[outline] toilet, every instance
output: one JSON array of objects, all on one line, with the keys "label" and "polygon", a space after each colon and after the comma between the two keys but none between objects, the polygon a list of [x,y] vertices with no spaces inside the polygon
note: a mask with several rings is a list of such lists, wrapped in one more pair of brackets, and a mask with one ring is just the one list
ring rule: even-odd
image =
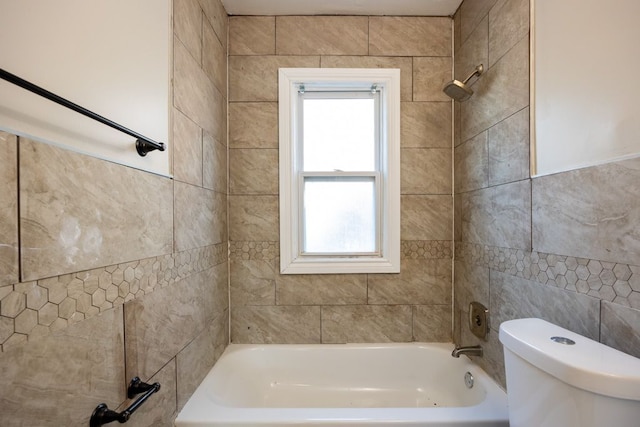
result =
[{"label": "toilet", "polygon": [[543,320],[530,318],[507,321],[500,325],[499,337],[504,349],[510,427],[640,427],[640,359],[631,356]]}]

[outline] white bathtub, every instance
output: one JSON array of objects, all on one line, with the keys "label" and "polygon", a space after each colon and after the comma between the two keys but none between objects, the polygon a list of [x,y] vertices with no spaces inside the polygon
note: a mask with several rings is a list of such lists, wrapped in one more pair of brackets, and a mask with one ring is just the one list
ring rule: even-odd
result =
[{"label": "white bathtub", "polygon": [[[405,344],[274,345],[230,345],[182,410],[175,421],[175,427],[192,427],[255,426],[266,427],[307,425],[326,426],[367,426],[392,424],[396,426],[477,426],[508,427],[508,413],[505,393],[478,367],[465,356],[456,359],[450,355],[453,345],[411,343]],[[468,371],[474,376],[474,385],[469,389],[465,384],[465,375]]]}]

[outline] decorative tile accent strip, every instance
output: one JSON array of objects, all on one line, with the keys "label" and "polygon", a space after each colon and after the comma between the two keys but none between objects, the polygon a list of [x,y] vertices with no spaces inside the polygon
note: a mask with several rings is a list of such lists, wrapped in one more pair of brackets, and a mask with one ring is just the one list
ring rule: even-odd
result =
[{"label": "decorative tile accent strip", "polygon": [[276,260],[279,256],[279,242],[273,241],[230,241],[230,259],[235,260]]},{"label": "decorative tile accent strip", "polygon": [[455,243],[455,255],[457,259],[464,259],[474,264],[483,266],[542,284],[561,288],[636,309],[640,309],[640,266],[609,262],[599,260],[507,248],[460,242]]},{"label": "decorative tile accent strip", "polygon": [[0,288],[0,352],[12,345],[39,336],[45,335],[98,314],[104,311],[150,293],[159,288],[166,287],[197,273],[227,261],[228,247],[226,243],[135,261],[13,285]]},{"label": "decorative tile accent strip", "polygon": [[427,241],[417,240],[407,241],[403,240],[401,243],[401,257],[404,259],[448,259],[452,258],[452,241],[432,240]]}]

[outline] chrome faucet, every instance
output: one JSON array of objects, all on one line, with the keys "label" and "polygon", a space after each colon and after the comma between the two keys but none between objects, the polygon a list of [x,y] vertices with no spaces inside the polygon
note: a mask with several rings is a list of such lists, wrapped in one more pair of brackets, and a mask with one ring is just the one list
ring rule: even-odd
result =
[{"label": "chrome faucet", "polygon": [[476,356],[483,357],[483,348],[479,345],[474,346],[470,346],[462,347],[456,346],[450,355],[458,359],[461,354],[465,354],[471,356]]}]

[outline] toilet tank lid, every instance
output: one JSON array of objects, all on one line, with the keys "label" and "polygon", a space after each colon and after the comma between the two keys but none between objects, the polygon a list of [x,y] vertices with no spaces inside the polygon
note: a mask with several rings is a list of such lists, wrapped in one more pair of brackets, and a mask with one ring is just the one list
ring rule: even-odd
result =
[{"label": "toilet tank lid", "polygon": [[[640,400],[640,359],[621,352],[605,345],[540,319],[530,318],[503,322],[500,327],[499,338],[504,347],[538,368],[572,386],[603,395],[623,399]],[[561,337],[571,339],[576,344],[570,345],[553,341],[551,337]]]}]

